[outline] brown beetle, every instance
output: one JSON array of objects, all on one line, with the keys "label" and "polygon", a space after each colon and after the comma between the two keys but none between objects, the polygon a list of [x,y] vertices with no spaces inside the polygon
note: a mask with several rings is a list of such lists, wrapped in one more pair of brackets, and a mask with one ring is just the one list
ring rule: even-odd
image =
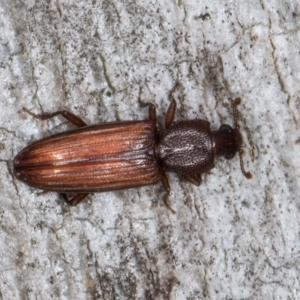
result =
[{"label": "brown beetle", "polygon": [[[201,184],[201,174],[214,167],[214,160],[216,156],[223,156],[227,159],[232,159],[238,151],[240,158],[241,171],[247,178],[251,178],[251,174],[245,171],[242,160],[242,139],[237,122],[238,118],[237,106],[242,101],[238,97],[233,103],[234,129],[227,125],[223,125],[216,131],[211,131],[209,122],[205,120],[196,120],[180,121],[172,125],[176,109],[176,102],[173,96],[173,92],[177,84],[170,93],[171,102],[165,118],[165,129],[159,132],[156,125],[156,111],[153,104],[149,104],[149,120],[107,123],[99,125],[89,126],[81,119],[68,111],[59,111],[50,114],[36,115],[25,109],[23,109],[35,117],[44,120],[60,115],[79,128],[42,139],[24,148],[14,159],[14,173],[17,178],[30,186],[49,191],[55,191],[62,194],[69,204],[76,205],[92,192],[109,191],[142,186],[156,183],[160,181],[169,195],[170,187],[165,172],[175,172],[196,185]],[[69,201],[65,193],[75,192],[77,194]],[[165,197],[165,204],[171,209]]]}]

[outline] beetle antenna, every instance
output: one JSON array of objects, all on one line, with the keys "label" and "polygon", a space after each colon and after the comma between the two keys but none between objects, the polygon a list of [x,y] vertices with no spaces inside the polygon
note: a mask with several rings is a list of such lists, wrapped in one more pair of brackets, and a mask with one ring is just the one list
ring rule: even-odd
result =
[{"label": "beetle antenna", "polygon": [[[240,128],[238,122],[240,120],[240,116],[237,107],[241,102],[241,98],[239,97],[233,101],[232,106],[233,113],[234,125],[237,130]],[[238,154],[239,154],[240,166],[242,173],[247,179],[251,179],[252,177],[252,176],[251,172],[245,171],[243,159],[243,153],[244,153],[242,149],[239,149]]]},{"label": "beetle antenna", "polygon": [[237,106],[240,105],[241,101],[241,97],[237,98],[233,101],[232,106],[233,113],[234,125],[236,129],[239,129],[238,121],[240,120],[239,112],[238,111]]},{"label": "beetle antenna", "polygon": [[242,160],[243,154],[244,153],[242,149],[239,149],[239,156],[240,162],[240,166],[242,173],[247,179],[251,179],[252,177],[252,173],[248,171],[245,171],[244,167],[243,158]]}]

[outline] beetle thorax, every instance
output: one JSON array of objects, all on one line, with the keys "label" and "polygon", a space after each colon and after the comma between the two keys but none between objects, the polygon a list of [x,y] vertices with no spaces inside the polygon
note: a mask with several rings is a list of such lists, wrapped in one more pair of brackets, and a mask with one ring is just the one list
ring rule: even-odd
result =
[{"label": "beetle thorax", "polygon": [[161,135],[156,151],[160,165],[164,170],[183,174],[194,173],[202,173],[212,168],[214,157],[212,149],[211,131],[210,131],[208,122],[201,120],[194,120],[192,121],[182,121],[177,123],[168,129],[164,130]]}]

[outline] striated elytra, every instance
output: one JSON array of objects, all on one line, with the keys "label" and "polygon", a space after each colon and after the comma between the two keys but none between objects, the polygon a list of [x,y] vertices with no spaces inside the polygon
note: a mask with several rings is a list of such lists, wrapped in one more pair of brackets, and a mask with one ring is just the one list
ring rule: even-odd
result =
[{"label": "striated elytra", "polygon": [[[149,120],[115,122],[89,126],[81,119],[68,111],[59,111],[50,114],[36,115],[25,109],[23,109],[35,117],[44,120],[60,115],[79,128],[77,129],[55,135],[37,141],[23,149],[15,158],[13,163],[15,177],[32,187],[48,191],[55,191],[62,194],[69,204],[76,205],[80,202],[91,192],[111,191],[115,190],[142,186],[162,182],[164,188],[169,195],[170,187],[165,172],[174,172],[197,186],[201,184],[201,174],[208,171],[214,167],[214,161],[217,156],[223,156],[227,159],[231,159],[239,152],[241,171],[247,178],[251,178],[251,173],[245,171],[242,159],[242,138],[239,131],[237,106],[242,101],[238,97],[233,103],[234,128],[224,124],[220,126],[219,130],[211,131],[209,122],[205,120],[189,120],[173,123],[176,110],[176,102],[173,96],[173,92],[177,84],[170,93],[171,102],[165,117],[165,129],[158,131],[156,121],[156,110],[153,104],[149,104]],[[66,193],[76,193],[72,199],[67,199]],[[167,197],[164,197],[165,204],[173,211],[168,204]]]}]

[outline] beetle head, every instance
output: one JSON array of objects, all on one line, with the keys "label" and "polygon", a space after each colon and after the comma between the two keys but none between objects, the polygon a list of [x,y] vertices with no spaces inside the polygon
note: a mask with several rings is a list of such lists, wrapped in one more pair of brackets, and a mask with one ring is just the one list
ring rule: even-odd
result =
[{"label": "beetle head", "polygon": [[226,124],[222,124],[218,131],[213,131],[213,138],[215,155],[219,155],[223,156],[227,159],[232,159],[238,151],[240,163],[241,170],[244,176],[249,179],[252,178],[252,173],[245,171],[243,162],[242,158],[243,154],[242,145],[243,142],[238,123],[239,117],[237,106],[240,104],[241,100],[240,98],[236,98],[232,105],[234,122],[235,129]]},{"label": "beetle head", "polygon": [[238,129],[233,128],[229,125],[225,124],[222,124],[219,129],[214,135],[215,147],[215,151],[216,155],[221,155],[225,157],[227,159],[232,159],[239,150],[241,148],[242,142],[242,138],[240,133]]},{"label": "beetle head", "polygon": [[233,128],[229,125],[225,124],[222,124],[219,129],[219,130],[213,132],[214,145],[215,155],[218,156],[223,156],[227,159],[232,159],[239,150],[241,148],[242,142],[242,137],[238,129]]}]

